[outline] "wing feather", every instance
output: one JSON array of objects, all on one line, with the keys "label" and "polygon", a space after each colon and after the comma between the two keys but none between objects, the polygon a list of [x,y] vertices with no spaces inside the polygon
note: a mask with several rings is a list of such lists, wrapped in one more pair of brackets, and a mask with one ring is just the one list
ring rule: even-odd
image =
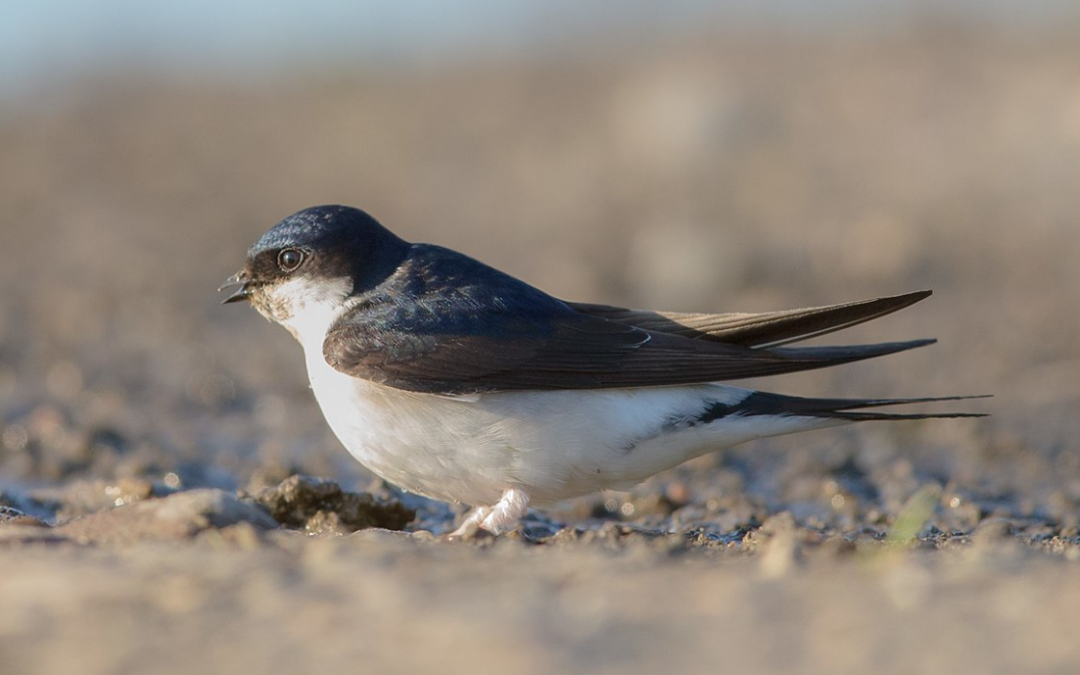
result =
[{"label": "wing feather", "polygon": [[650,331],[662,332],[695,339],[715,341],[752,347],[772,347],[813,338],[853,326],[905,308],[931,295],[932,291],[925,290],[899,295],[843,304],[761,313],[731,313],[721,314],[662,312],[583,303],[568,303],[571,307],[583,313],[634,326]]},{"label": "wing feather", "polygon": [[927,296],[928,291],[843,305],[759,314],[665,314],[604,306],[566,303],[468,257],[438,247],[415,245],[405,263],[379,287],[357,299],[357,304],[331,327],[322,346],[325,360],[340,372],[405,390],[445,394],[464,394],[505,391],[668,386],[758,377],[831,366],[916,348],[934,341],[926,340],[837,347],[788,348],[776,346],[836,330],[898,310]]},{"label": "wing feather", "polygon": [[389,335],[370,321],[347,320],[330,332],[324,344],[324,356],[331,366],[343,372],[405,390],[447,394],[524,390],[587,389],[678,385],[758,377],[832,366],[906,350],[932,343],[933,339],[855,346],[758,349],[649,331],[578,313],[564,318],[546,331],[544,325],[516,334],[447,334],[423,322],[401,325]]}]

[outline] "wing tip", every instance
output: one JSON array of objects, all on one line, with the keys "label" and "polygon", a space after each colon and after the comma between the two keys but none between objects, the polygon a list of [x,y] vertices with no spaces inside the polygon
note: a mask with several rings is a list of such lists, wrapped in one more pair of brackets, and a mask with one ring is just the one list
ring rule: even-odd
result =
[{"label": "wing tip", "polygon": [[892,296],[887,296],[880,299],[882,301],[895,301],[895,306],[888,313],[902,309],[917,303],[933,295],[933,289],[923,289]]},{"label": "wing tip", "polygon": [[842,346],[787,347],[764,349],[760,351],[789,357],[794,362],[813,362],[808,368],[826,367],[894,354],[938,343],[936,338],[922,338],[904,341]]}]

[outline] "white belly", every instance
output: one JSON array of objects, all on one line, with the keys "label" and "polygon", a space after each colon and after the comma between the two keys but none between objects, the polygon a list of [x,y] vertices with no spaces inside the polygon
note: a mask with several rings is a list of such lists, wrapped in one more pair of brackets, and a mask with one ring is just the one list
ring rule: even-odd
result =
[{"label": "white belly", "polygon": [[523,488],[535,503],[547,503],[603,489],[629,488],[647,477],[696,456],[760,437],[826,425],[824,420],[811,421],[806,418],[746,417],[729,418],[683,430],[664,429],[673,416],[697,414],[710,402],[736,403],[749,394],[747,390],[714,384],[691,387],[544,392],[511,392],[458,398],[407,392],[347,376],[332,369],[317,352],[307,358],[311,385],[329,425],[348,451],[372,472],[403,489],[441,500],[477,505],[495,503],[507,487]]}]

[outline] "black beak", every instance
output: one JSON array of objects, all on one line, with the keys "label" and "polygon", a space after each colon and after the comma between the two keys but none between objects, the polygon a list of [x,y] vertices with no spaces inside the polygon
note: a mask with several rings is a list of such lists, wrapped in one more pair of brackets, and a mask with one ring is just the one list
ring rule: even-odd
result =
[{"label": "black beak", "polygon": [[226,304],[249,299],[253,290],[252,283],[247,277],[246,271],[241,270],[227,279],[218,289],[218,293],[235,287],[236,289],[223,300],[221,304]]}]

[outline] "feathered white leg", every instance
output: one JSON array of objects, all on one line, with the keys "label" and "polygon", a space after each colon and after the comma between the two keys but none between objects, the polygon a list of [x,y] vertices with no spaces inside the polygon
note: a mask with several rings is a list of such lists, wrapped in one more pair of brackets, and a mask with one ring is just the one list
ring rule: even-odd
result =
[{"label": "feathered white leg", "polygon": [[468,515],[459,527],[445,537],[450,540],[465,540],[470,539],[476,534],[485,518],[491,513],[493,507],[476,507],[470,511]]},{"label": "feathered white leg", "polygon": [[529,501],[529,495],[520,489],[511,488],[505,490],[500,500],[490,511],[481,523],[480,527],[496,535],[513,530],[518,526],[520,520],[526,513]]},{"label": "feathered white leg", "polygon": [[528,493],[516,488],[510,488],[504,491],[500,500],[496,505],[489,507],[477,507],[472,510],[460,526],[447,537],[451,540],[472,538],[480,528],[496,535],[501,534],[516,528],[521,517],[525,515],[529,501]]}]

